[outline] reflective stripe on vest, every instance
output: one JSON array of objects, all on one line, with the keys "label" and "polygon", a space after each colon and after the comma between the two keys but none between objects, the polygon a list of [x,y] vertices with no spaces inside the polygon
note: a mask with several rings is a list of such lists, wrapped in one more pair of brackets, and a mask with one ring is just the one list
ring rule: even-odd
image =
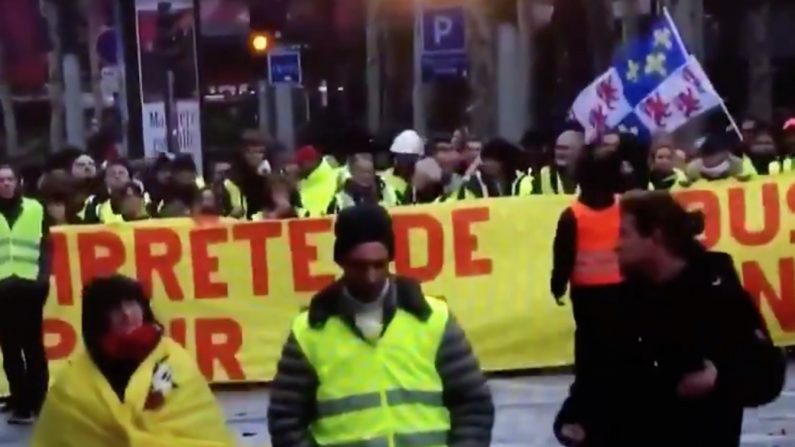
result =
[{"label": "reflective stripe on vest", "polygon": [[307,313],[300,315],[293,324],[293,333],[304,354],[315,370],[319,383],[316,396],[317,419],[310,424],[310,430],[318,445],[340,447],[447,446],[451,418],[442,398],[443,386],[436,368],[436,356],[449,316],[446,303],[434,298],[426,298],[432,310],[431,317],[425,322],[399,308],[382,337],[377,342],[368,342],[357,336],[344,321],[337,317],[330,318],[321,328],[310,327]]},{"label": "reflective stripe on vest", "polygon": [[619,236],[620,212],[618,201],[609,208],[602,210],[593,210],[577,201],[571,207],[577,221],[577,251],[575,265],[571,280],[572,284],[583,286],[594,286],[616,284],[622,281],[616,250]]},{"label": "reflective stripe on vest", "polygon": [[0,280],[13,276],[25,279],[36,280],[39,272],[39,263],[41,250],[40,243],[42,236],[42,225],[44,218],[44,211],[42,205],[37,200],[22,198],[22,211],[11,228],[4,216],[0,215]]},{"label": "reflective stripe on vest", "polygon": [[513,183],[511,189],[511,196],[527,196],[533,194],[533,176],[530,174],[520,174]]}]

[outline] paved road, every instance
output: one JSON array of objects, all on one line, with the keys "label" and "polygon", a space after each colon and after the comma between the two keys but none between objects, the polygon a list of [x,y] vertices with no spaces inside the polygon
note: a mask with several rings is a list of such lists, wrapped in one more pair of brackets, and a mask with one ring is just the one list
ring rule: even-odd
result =
[{"label": "paved road", "polygon": [[[550,376],[492,380],[491,384],[497,407],[497,418],[492,447],[544,447],[557,445],[551,431],[552,422],[561,402],[565,396],[571,380],[569,375]],[[795,447],[795,365],[790,370],[788,387],[778,401],[762,409],[746,412],[742,446],[750,447],[762,446],[779,447]],[[263,389],[251,391],[220,392],[218,396],[224,407],[230,427],[237,433],[241,446],[254,447],[267,446],[269,441],[266,426],[266,414],[269,394]],[[30,430],[0,425],[0,447],[25,446]]]}]

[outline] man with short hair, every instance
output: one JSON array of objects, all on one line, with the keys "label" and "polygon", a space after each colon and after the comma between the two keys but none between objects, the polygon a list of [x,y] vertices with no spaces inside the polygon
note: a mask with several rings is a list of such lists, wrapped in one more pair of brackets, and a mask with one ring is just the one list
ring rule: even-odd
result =
[{"label": "man with short hair", "polygon": [[0,165],[0,346],[2,350],[4,371],[9,384],[10,398],[4,410],[12,412],[9,424],[31,424],[43,404],[49,380],[48,367],[42,337],[43,309],[49,289],[49,225],[42,205],[37,201],[22,196],[18,176],[10,165]]},{"label": "man with short hair", "polygon": [[350,178],[346,179],[340,190],[334,197],[327,210],[327,214],[335,214],[343,209],[365,203],[378,204],[387,207],[392,207],[399,204],[398,193],[379,175],[375,171],[372,154],[359,153],[352,156],[349,161]]},{"label": "man with short hair", "polygon": [[272,388],[268,421],[273,447],[344,446],[419,446],[484,447],[490,445],[494,414],[491,394],[464,332],[457,323],[444,300],[426,296],[416,280],[391,274],[389,267],[395,253],[395,239],[390,215],[380,206],[366,204],[342,210],[335,223],[334,259],[343,271],[342,277],[317,294],[311,301],[308,309],[296,318],[282,354]]}]

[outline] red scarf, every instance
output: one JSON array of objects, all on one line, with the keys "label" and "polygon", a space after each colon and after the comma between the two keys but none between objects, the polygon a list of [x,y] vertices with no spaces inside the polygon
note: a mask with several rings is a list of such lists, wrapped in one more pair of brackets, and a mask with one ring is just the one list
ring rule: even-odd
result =
[{"label": "red scarf", "polygon": [[150,323],[146,323],[138,328],[127,334],[108,333],[102,340],[101,344],[105,355],[114,360],[125,360],[142,361],[152,352],[159,342],[161,335],[161,331],[159,327]]}]

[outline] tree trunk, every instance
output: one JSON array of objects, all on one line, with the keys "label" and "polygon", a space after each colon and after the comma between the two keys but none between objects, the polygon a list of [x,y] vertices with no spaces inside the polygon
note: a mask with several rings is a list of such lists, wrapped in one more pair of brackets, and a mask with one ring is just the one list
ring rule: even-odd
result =
[{"label": "tree trunk", "polygon": [[88,28],[88,49],[90,68],[92,94],[94,103],[93,120],[93,125],[98,128],[101,124],[101,119],[104,106],[104,102],[101,87],[101,61],[98,53],[96,44],[102,27],[102,23],[99,6],[95,0],[81,0],[81,8],[83,16],[87,18]]},{"label": "tree trunk", "polygon": [[54,0],[41,0],[41,8],[48,25],[48,31],[52,44],[52,50],[48,55],[49,73],[48,92],[50,100],[51,113],[50,124],[50,142],[49,146],[50,150],[56,151],[62,149],[64,142],[64,113],[63,94],[62,71],[62,46],[59,29],[59,20],[58,7]]},{"label": "tree trunk", "polygon": [[470,65],[470,87],[472,94],[472,104],[469,109],[472,129],[476,136],[494,135],[496,125],[495,118],[497,113],[496,100],[496,68],[497,64],[494,37],[495,31],[487,12],[486,6],[482,0],[466,0],[470,26],[469,53],[471,58]]},{"label": "tree trunk", "polygon": [[749,9],[746,21],[746,28],[748,59],[750,70],[749,76],[748,103],[748,112],[757,119],[768,122],[772,121],[773,109],[772,99],[773,89],[773,82],[770,49],[768,34],[771,4],[769,0],[760,0]]},{"label": "tree trunk", "polygon": [[0,41],[0,108],[2,111],[5,134],[6,156],[17,154],[18,148],[18,136],[16,124],[16,120],[10,84],[5,74],[5,58],[4,49]]}]

